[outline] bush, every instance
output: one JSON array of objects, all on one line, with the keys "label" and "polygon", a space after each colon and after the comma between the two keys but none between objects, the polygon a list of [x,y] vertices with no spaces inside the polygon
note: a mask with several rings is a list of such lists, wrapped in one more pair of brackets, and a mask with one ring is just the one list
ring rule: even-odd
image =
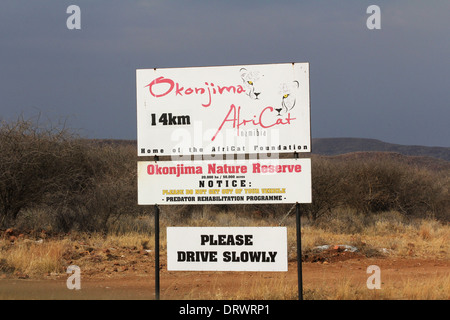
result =
[{"label": "bush", "polygon": [[346,173],[342,171],[338,163],[331,161],[321,157],[317,157],[312,160],[312,202],[310,205],[306,205],[303,209],[311,220],[315,221],[323,215],[331,213],[332,210],[340,206],[342,202],[342,186],[344,182]]},{"label": "bush", "polygon": [[35,208],[45,205],[53,214],[55,228],[62,231],[74,229],[85,231],[105,230],[108,219],[114,216],[136,212],[137,203],[136,192],[135,154],[128,147],[105,145],[81,140],[63,128],[42,129],[30,121],[20,120],[11,124],[2,123],[0,130],[0,147],[2,151],[0,155],[0,226],[8,226],[14,224],[20,212],[30,208]]},{"label": "bush", "polygon": [[345,179],[342,179],[342,204],[367,214],[372,212],[399,211],[407,215],[422,215],[428,212],[439,214],[444,208],[444,201],[448,196],[448,191],[446,191],[442,177],[445,177],[445,172],[443,175],[427,170],[418,168],[412,165],[408,165],[392,160],[386,160],[368,159],[366,160],[357,160],[345,163],[343,168]]},{"label": "bush", "polygon": [[325,215],[330,215],[332,211],[340,208],[353,210],[364,215],[389,211],[397,211],[407,216],[420,216],[429,215],[442,220],[448,220],[450,211],[450,199],[448,193],[450,182],[450,173],[449,169],[432,170],[420,167],[412,163],[407,163],[389,154],[372,153],[365,157],[356,154],[333,157],[313,156],[312,161],[312,204],[302,205],[303,210],[313,222]]},{"label": "bush", "polygon": [[[144,215],[144,211],[152,216],[153,210],[137,205],[136,148],[134,144],[82,140],[64,128],[41,128],[31,121],[20,120],[14,123],[0,122],[0,227],[10,227],[17,223],[21,225],[50,226],[55,230],[67,232],[71,230],[107,232],[110,227],[123,231],[115,222]],[[450,182],[450,171],[446,168],[435,171],[405,163],[394,157],[381,157],[377,152],[365,158],[354,156],[329,157],[312,155],[312,203],[300,205],[302,215],[307,215],[311,221],[322,224],[335,213],[348,211],[356,213],[343,222],[351,224],[355,216],[359,221],[354,221],[353,232],[370,220],[371,214],[392,211],[399,212],[406,217],[426,215],[449,221],[450,203],[448,193]],[[252,218],[282,220],[292,208],[292,204],[273,205],[261,204],[238,205],[212,205],[207,208],[201,205],[164,206],[163,213],[176,224],[200,215],[204,218],[209,213],[213,215],[218,212],[246,215]],[[48,219],[40,223],[36,219]],[[17,220],[22,213],[22,221]]]},{"label": "bush", "polygon": [[0,147],[2,151],[0,155],[0,224],[8,224],[14,221],[21,210],[42,202],[47,194],[65,189],[69,191],[75,191],[82,190],[87,185],[89,173],[82,165],[74,166],[73,164],[82,160],[77,159],[80,153],[80,146],[72,142],[64,129],[53,129],[43,130],[34,125],[31,121],[20,121],[11,124],[1,123],[0,132]]}]

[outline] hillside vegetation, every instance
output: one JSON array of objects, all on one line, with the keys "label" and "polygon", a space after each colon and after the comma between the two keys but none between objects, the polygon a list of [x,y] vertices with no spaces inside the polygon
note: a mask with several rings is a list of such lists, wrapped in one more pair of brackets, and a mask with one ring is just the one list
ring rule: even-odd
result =
[{"label": "hillside vegetation", "polygon": [[[0,228],[11,227],[60,231],[115,232],[126,231],[123,221],[140,217],[153,212],[150,208],[137,205],[136,150],[133,142],[116,143],[78,139],[74,134],[64,128],[41,128],[31,121],[21,120],[13,123],[1,122],[0,132]],[[374,214],[390,211],[395,211],[405,218],[430,217],[445,221],[449,220],[450,205],[449,201],[450,170],[448,161],[439,160],[438,165],[428,158],[403,156],[391,153],[378,153],[361,153],[339,156],[312,155],[312,181],[313,203],[301,206],[304,217],[317,224],[332,218],[336,213],[346,211],[354,213],[370,222]],[[207,207],[210,212],[237,212],[242,215],[282,218],[293,205],[216,205]],[[204,210],[204,206],[162,206],[164,217],[171,218],[174,225]],[[135,231],[146,226],[137,224],[129,227]]]}]

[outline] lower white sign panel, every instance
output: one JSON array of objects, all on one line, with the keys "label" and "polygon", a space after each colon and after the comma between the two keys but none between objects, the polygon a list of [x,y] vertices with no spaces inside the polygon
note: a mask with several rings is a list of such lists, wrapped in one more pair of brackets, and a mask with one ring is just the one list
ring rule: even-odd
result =
[{"label": "lower white sign panel", "polygon": [[287,256],[287,229],[283,227],[167,227],[167,270],[172,271],[288,271]]}]

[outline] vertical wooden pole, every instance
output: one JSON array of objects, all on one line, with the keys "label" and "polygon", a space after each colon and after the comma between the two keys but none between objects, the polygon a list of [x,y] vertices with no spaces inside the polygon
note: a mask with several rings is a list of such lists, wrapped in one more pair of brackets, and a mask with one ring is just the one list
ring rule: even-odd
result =
[{"label": "vertical wooden pole", "polygon": [[297,247],[297,260],[298,282],[298,294],[299,300],[303,300],[303,294],[302,273],[302,261],[301,240],[301,225],[300,216],[299,203],[296,203],[296,225]]}]

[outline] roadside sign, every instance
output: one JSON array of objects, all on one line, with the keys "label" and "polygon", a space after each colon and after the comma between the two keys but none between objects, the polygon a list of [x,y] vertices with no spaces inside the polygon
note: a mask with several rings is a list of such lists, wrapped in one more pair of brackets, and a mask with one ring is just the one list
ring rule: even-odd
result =
[{"label": "roadside sign", "polygon": [[172,271],[287,271],[287,232],[286,227],[167,227],[167,270]]},{"label": "roadside sign", "polygon": [[222,155],[227,154],[278,153],[311,152],[309,68],[309,63],[286,63],[278,64],[244,65],[212,67],[149,69],[137,69],[136,74],[138,156]]},{"label": "roadside sign", "polygon": [[200,204],[256,204],[271,203],[275,204],[290,203],[311,203],[311,159],[289,159],[261,160],[207,161],[164,161],[160,162],[142,161],[138,162],[138,204],[146,205],[163,204],[171,205]]}]

